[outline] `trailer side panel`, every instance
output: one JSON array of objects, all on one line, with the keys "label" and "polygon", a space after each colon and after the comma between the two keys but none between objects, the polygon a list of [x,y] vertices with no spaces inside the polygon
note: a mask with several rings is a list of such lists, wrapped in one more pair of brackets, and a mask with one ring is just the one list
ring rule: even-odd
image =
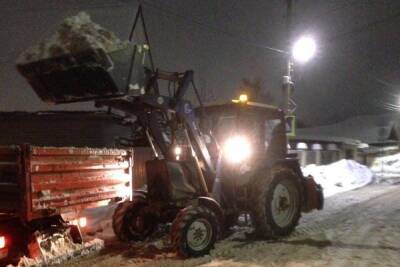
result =
[{"label": "trailer side panel", "polygon": [[113,199],[130,196],[132,175],[132,154],[125,150],[111,149],[69,148],[60,148],[30,147],[29,154],[29,162],[25,163],[29,174],[31,186],[31,211],[28,215],[28,219],[34,219],[56,213],[78,212],[85,207],[91,207],[103,205]]},{"label": "trailer side panel", "polygon": [[29,221],[55,215],[66,214],[77,214],[84,208],[100,206],[108,204],[110,200],[131,197],[132,187],[133,154],[131,150],[64,147],[40,147],[27,145],[0,147],[0,213],[11,213],[16,214],[24,221]]}]

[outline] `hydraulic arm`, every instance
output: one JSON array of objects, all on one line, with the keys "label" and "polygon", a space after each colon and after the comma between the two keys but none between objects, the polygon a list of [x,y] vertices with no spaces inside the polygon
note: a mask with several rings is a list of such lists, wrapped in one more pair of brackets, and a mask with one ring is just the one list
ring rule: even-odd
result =
[{"label": "hydraulic arm", "polygon": [[[194,109],[189,101],[185,100],[185,96],[193,82],[193,71],[187,71],[183,73],[177,73],[155,72],[147,71],[147,83],[145,87],[145,94],[138,96],[127,96],[115,99],[97,101],[96,106],[106,106],[123,111],[127,113],[135,116],[147,135],[148,141],[153,149],[156,156],[161,159],[171,160],[175,160],[175,156],[173,152],[179,129],[181,135],[183,135],[194,159],[197,163],[196,166],[201,185],[205,195],[208,191],[204,175],[211,177],[215,176],[215,169],[205,142],[204,137],[200,130]],[[165,81],[177,85],[175,90],[167,96],[160,94],[159,81]],[[198,97],[197,89],[195,95]]]}]

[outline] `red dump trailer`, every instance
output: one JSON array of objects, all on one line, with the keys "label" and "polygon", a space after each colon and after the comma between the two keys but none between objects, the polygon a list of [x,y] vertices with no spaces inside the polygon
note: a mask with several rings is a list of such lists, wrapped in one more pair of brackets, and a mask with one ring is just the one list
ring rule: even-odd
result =
[{"label": "red dump trailer", "polygon": [[32,258],[40,257],[44,249],[37,237],[37,232],[53,232],[60,228],[67,229],[75,242],[82,242],[80,228],[86,224],[86,218],[80,216],[81,211],[86,208],[102,206],[131,197],[132,189],[133,153],[130,149],[108,149],[61,147],[42,147],[27,145],[18,145],[14,146],[0,146],[0,266],[5,263],[15,262],[20,256],[25,255]]}]

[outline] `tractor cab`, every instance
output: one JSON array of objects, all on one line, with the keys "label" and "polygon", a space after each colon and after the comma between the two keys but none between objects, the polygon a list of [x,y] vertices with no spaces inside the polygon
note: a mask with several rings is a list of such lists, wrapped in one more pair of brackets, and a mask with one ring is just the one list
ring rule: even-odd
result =
[{"label": "tractor cab", "polygon": [[[215,140],[218,147],[222,149],[224,172],[230,172],[229,175],[222,175],[231,177],[240,175],[243,181],[243,174],[252,172],[260,167],[259,165],[264,166],[266,161],[273,161],[285,158],[287,153],[285,122],[283,111],[273,106],[249,101],[246,95],[241,95],[238,100],[234,100],[230,103],[218,104],[205,106],[203,111],[205,115],[201,124],[203,128],[203,132],[210,132]],[[217,160],[218,155],[212,152],[218,150],[213,148],[211,144],[209,149],[214,160]]]}]

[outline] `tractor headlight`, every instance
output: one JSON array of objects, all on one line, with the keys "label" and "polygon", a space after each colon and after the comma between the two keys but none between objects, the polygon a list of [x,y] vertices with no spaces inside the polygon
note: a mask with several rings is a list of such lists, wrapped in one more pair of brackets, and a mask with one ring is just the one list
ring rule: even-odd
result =
[{"label": "tractor headlight", "polygon": [[182,153],[182,148],[179,146],[175,146],[174,151],[175,157],[177,161],[180,160],[180,157]]},{"label": "tractor headlight", "polygon": [[250,156],[251,152],[251,146],[249,141],[245,137],[241,136],[235,136],[231,137],[227,140],[226,141],[223,146],[223,151],[225,159],[232,163],[240,163],[247,159]]},{"label": "tractor headlight", "polygon": [[2,249],[6,247],[6,241],[5,236],[0,236],[0,249]]}]

